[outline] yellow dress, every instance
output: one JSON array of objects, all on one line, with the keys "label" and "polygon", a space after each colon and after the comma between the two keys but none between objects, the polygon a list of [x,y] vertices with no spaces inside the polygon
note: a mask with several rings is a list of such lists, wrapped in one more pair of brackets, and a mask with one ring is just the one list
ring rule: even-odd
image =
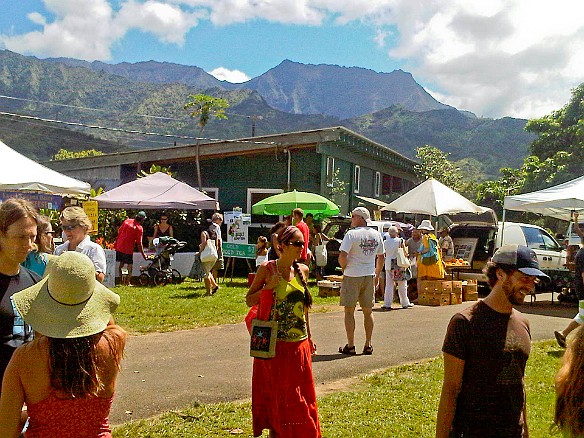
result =
[{"label": "yellow dress", "polygon": [[429,251],[429,239],[433,239],[435,241],[437,250],[437,262],[431,265],[427,265],[422,263],[422,258],[420,253],[417,259],[418,278],[422,278],[425,277],[433,279],[440,279],[444,278],[445,274],[444,266],[438,245],[437,237],[433,234],[428,233],[423,235],[422,240],[422,245],[421,252]]}]

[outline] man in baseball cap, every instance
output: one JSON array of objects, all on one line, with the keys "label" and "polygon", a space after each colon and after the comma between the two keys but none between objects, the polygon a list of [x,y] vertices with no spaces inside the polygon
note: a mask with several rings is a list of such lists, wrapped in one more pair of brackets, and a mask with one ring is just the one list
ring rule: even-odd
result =
[{"label": "man in baseball cap", "polygon": [[438,412],[436,437],[491,436],[520,437],[528,435],[525,404],[525,390],[523,380],[526,363],[530,353],[531,341],[528,319],[512,306],[523,303],[525,296],[533,292],[537,281],[550,278],[541,271],[534,251],[524,245],[505,245],[498,249],[484,270],[491,290],[487,297],[452,317],[448,327],[443,346],[445,375]]}]

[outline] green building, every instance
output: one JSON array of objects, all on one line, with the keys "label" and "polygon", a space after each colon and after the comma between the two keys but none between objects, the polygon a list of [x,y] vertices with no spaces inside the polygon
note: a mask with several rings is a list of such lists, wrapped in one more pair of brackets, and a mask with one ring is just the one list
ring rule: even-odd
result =
[{"label": "green building", "polygon": [[[414,170],[415,161],[343,127],[332,127],[313,130],[231,140],[217,141],[200,144],[200,162],[203,190],[219,201],[221,210],[226,211],[239,207],[245,212],[250,212],[253,204],[270,195],[294,189],[318,193],[333,200],[340,206],[342,214],[346,214],[357,205],[374,205],[378,201],[389,202],[413,187],[417,182]],[[135,179],[140,170],[148,170],[152,164],[170,168],[176,178],[198,189],[197,183],[195,144],[165,148],[134,151],[44,163],[49,167],[70,176],[90,183],[95,188],[102,186],[107,190]]]}]

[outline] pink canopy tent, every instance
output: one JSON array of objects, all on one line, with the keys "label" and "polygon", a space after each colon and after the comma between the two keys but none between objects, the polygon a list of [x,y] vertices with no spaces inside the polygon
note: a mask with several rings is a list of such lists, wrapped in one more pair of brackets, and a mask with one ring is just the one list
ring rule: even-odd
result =
[{"label": "pink canopy tent", "polygon": [[153,174],[122,185],[94,198],[101,208],[152,209],[200,209],[219,210],[219,203],[214,199],[188,185],[173,178],[165,173],[158,172]]}]

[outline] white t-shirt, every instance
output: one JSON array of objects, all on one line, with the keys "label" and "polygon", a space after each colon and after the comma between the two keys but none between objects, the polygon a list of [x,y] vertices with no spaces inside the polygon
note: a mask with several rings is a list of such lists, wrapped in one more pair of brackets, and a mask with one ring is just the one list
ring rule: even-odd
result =
[{"label": "white t-shirt", "polygon": [[402,245],[402,239],[396,236],[395,238],[389,237],[384,240],[384,247],[386,256],[385,260],[385,264],[386,270],[391,269],[391,259],[397,259],[398,248]]},{"label": "white t-shirt", "polygon": [[[100,245],[90,240],[90,236],[86,236],[78,245],[75,249],[76,252],[79,252],[88,256],[94,264],[96,272],[106,273],[106,259],[104,250]],[[67,241],[56,247],[54,254],[59,255],[68,250],[69,241]]]},{"label": "white t-shirt", "polygon": [[350,277],[375,276],[376,255],[384,254],[384,248],[381,235],[377,230],[367,227],[357,227],[348,231],[345,236],[340,246],[339,250],[347,253],[347,263],[343,274]]}]

